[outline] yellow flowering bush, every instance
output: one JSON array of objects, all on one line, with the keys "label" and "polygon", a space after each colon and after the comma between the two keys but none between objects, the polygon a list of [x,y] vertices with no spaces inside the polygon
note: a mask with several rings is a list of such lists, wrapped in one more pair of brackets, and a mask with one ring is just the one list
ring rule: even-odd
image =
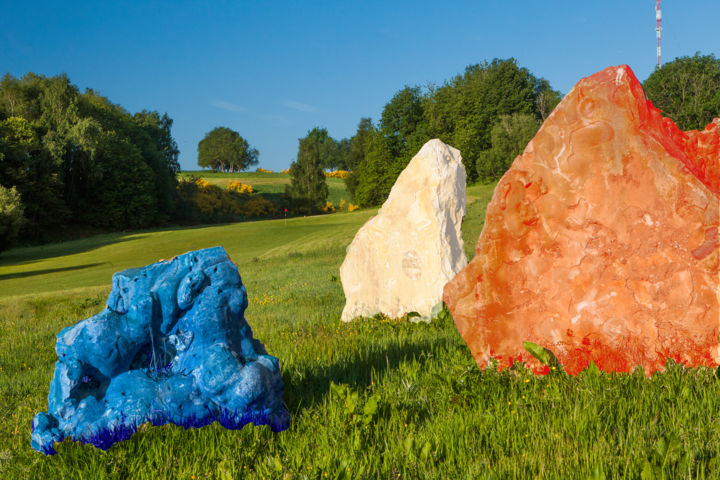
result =
[{"label": "yellow flowering bush", "polygon": [[325,205],[320,207],[320,211],[324,212],[325,213],[332,213],[336,210],[334,206],[331,202],[327,201]]},{"label": "yellow flowering bush", "polygon": [[281,170],[281,173],[285,174],[289,174],[290,173],[290,169],[289,168],[287,169]]},{"label": "yellow flowering bush", "polygon": [[256,172],[261,173],[274,173],[274,171],[272,170],[262,168],[258,167],[256,170]]},{"label": "yellow flowering bush", "polygon": [[341,199],[339,203],[338,208],[340,210],[344,209],[346,205],[346,201],[343,199]]},{"label": "yellow flowering bush", "polygon": [[348,207],[348,211],[351,212],[352,212],[358,209],[360,207],[357,205],[349,204]]},{"label": "yellow flowering bush", "polygon": [[352,172],[345,170],[335,170],[337,171],[328,172],[324,172],[324,176],[331,178],[338,178],[343,179],[347,178],[350,174]]},{"label": "yellow flowering bush", "polygon": [[203,178],[199,178],[195,180],[195,182],[199,187],[204,188],[210,186],[210,183],[206,180]]},{"label": "yellow flowering bush", "polygon": [[249,194],[253,193],[253,188],[251,185],[243,184],[238,180],[234,180],[229,183],[226,187],[228,191],[234,191],[241,194]]}]

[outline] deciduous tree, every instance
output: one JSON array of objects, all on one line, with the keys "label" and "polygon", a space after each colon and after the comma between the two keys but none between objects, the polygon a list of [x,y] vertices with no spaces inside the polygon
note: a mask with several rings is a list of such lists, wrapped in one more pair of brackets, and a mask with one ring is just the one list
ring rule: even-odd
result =
[{"label": "deciduous tree", "polygon": [[533,115],[525,113],[516,113],[509,115],[501,115],[491,130],[491,148],[480,153],[477,162],[477,172],[479,180],[488,181],[498,180],[509,168],[515,158],[522,153],[529,142],[536,134],[541,124],[539,120]]},{"label": "deciduous tree", "polygon": [[226,127],[216,127],[212,131],[208,132],[198,145],[198,165],[204,168],[208,167],[220,172],[232,171],[232,172],[245,170],[251,166],[257,164],[259,153],[257,149],[250,147],[247,141],[236,132]]},{"label": "deciduous tree", "polygon": [[297,208],[314,210],[325,203],[328,196],[328,189],[323,171],[321,147],[323,143],[318,140],[318,129],[312,129],[305,138],[299,139],[299,147],[296,161],[291,164],[290,170],[291,184],[286,187],[286,194]]},{"label": "deciduous tree", "polygon": [[716,117],[720,116],[720,59],[715,58],[714,54],[704,55],[697,53],[693,57],[686,56],[677,58],[655,70],[645,81],[643,85],[647,97],[667,116],[673,119],[682,130],[697,129],[702,129]]},{"label": "deciduous tree", "polygon": [[23,214],[24,210],[19,193],[15,187],[10,188],[6,188],[0,185],[0,252],[9,248],[17,238],[21,226],[23,221]]}]

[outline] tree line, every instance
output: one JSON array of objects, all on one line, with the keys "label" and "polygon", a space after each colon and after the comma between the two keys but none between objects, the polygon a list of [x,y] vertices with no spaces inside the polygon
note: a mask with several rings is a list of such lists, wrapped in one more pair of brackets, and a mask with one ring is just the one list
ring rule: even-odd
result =
[{"label": "tree line", "polygon": [[[440,86],[401,88],[385,105],[378,123],[362,117],[353,136],[335,141],[325,128],[316,127],[299,140],[297,159],[290,167],[291,181],[280,204],[192,181],[178,181],[178,147],[171,134],[172,120],[166,114],[145,110],[132,114],[90,89],[80,92],[65,75],[46,77],[31,73],[19,78],[6,74],[0,82],[0,251],[7,248],[16,237],[29,241],[56,239],[58,232],[69,225],[118,230],[179,222],[225,221],[239,215],[245,218],[272,215],[284,206],[300,214],[319,209],[327,199],[328,191],[323,170],[351,170],[345,182],[355,202],[364,207],[381,205],[402,169],[425,142],[435,137],[461,150],[469,183],[499,180],[560,100],[562,94],[511,58],[472,65]],[[698,53],[691,57],[680,57],[655,70],[643,83],[647,97],[682,129],[700,129],[720,114],[720,59]],[[199,165],[227,172],[241,171],[257,163],[259,152],[237,133],[223,126],[210,131],[198,145]]]},{"label": "tree line", "polygon": [[118,229],[145,227],[166,221],[174,214],[175,204],[176,175],[179,170],[177,145],[170,133],[172,121],[167,115],[145,110],[132,114],[90,89],[80,92],[65,75],[49,77],[29,73],[20,79],[7,74],[0,80],[0,208],[5,214],[0,222],[0,250],[14,232],[29,240],[45,240],[68,224]]},{"label": "tree line", "polygon": [[[324,180],[318,171],[340,168],[353,171],[345,182],[355,202],[364,207],[379,206],[386,198],[397,177],[424,143],[435,137],[461,150],[468,183],[497,181],[534,136],[542,123],[562,99],[561,93],[551,87],[548,81],[535,75],[512,59],[499,59],[468,66],[464,72],[438,86],[426,88],[406,86],[397,92],[384,107],[379,121],[375,123],[369,118],[361,118],[354,136],[335,141],[324,128],[316,127],[300,140],[297,160],[291,169],[293,181],[287,192],[295,201],[321,205],[324,201]],[[720,61],[712,55],[703,56],[698,53],[691,57],[680,57],[656,70],[643,82],[647,97],[683,130],[702,128],[720,114]]]},{"label": "tree line", "polygon": [[[355,136],[335,141],[324,128],[315,128],[299,141],[298,158],[290,170],[308,171],[311,163],[322,169],[344,169],[353,172],[346,180],[347,187],[356,202],[362,207],[377,206],[385,200],[397,177],[424,143],[436,137],[461,150],[469,182],[497,180],[536,132],[542,122],[561,99],[561,94],[552,88],[547,80],[535,76],[512,59],[494,61],[468,66],[464,72],[441,85],[426,88],[406,86],[397,92],[384,107],[379,121],[375,123],[369,118],[360,119]],[[321,182],[317,182],[319,194],[312,195],[308,179],[304,198],[323,203]],[[302,196],[293,176],[293,184],[288,191],[298,201]]]}]

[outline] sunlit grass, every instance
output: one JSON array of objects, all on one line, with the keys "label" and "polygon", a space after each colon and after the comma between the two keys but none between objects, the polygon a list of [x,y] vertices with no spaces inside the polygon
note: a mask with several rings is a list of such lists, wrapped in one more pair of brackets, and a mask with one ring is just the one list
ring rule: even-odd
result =
[{"label": "sunlit grass", "polygon": [[[103,283],[66,292],[0,298],[0,478],[231,479],[419,478],[474,479],[539,478],[548,479],[665,478],[720,478],[720,382],[711,369],[687,369],[671,364],[666,372],[647,379],[641,372],[609,375],[590,370],[569,378],[557,370],[547,377],[535,377],[521,366],[499,373],[491,369],[481,373],[451,320],[443,317],[428,325],[380,317],[347,324],[339,320],[344,301],[338,270],[354,232],[372,212],[362,217],[345,216],[349,224],[334,225],[337,236],[327,240],[321,235],[286,237],[275,246],[270,237],[283,230],[269,222],[259,222],[254,228],[264,231],[268,245],[255,244],[229,226],[203,232],[208,242],[227,243],[247,287],[249,304],[246,316],[256,337],[281,361],[286,402],[294,419],[291,428],[275,435],[266,427],[249,426],[239,431],[227,431],[216,424],[196,430],[170,426],[143,429],[106,452],[67,441],[57,446],[59,454],[49,458],[30,449],[30,422],[34,414],[47,408],[47,394],[55,363],[55,336],[61,329],[101,310],[109,291],[109,275]],[[174,252],[144,251],[159,243],[180,254],[179,245],[201,248],[190,229],[155,238],[153,233],[141,233],[148,241],[123,251],[131,240],[90,250],[98,256],[112,256],[115,248],[143,265]],[[486,208],[480,201],[470,204],[465,241],[473,250]],[[12,253],[11,257],[32,263],[32,256]],[[12,288],[18,279],[2,280],[2,287]],[[80,272],[69,270],[67,287]],[[84,253],[67,251],[68,260]],[[476,188],[478,198],[488,192]]]}]

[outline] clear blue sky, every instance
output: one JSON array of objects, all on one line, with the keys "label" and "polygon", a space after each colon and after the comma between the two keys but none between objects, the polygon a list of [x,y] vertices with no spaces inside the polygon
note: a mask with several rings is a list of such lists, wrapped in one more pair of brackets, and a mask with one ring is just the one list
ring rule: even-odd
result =
[{"label": "clear blue sky", "polygon": [[[30,71],[48,76],[65,72],[79,89],[92,88],[133,113],[144,108],[168,113],[174,121],[173,134],[179,145],[182,169],[196,169],[197,143],[216,125],[235,129],[260,151],[260,166],[276,170],[287,168],[297,153],[297,139],[315,126],[324,126],[335,139],[352,136],[361,117],[378,119],[385,103],[404,85],[442,84],[470,64],[493,59],[514,57],[535,75],[547,78],[553,87],[565,93],[581,78],[611,65],[628,64],[642,82],[651,72],[656,62],[654,0],[583,0],[434,2],[414,1],[265,1],[199,2],[171,1],[97,2],[0,0],[0,72],[20,76]],[[720,0],[663,0],[663,61],[684,55],[720,53]]]}]

